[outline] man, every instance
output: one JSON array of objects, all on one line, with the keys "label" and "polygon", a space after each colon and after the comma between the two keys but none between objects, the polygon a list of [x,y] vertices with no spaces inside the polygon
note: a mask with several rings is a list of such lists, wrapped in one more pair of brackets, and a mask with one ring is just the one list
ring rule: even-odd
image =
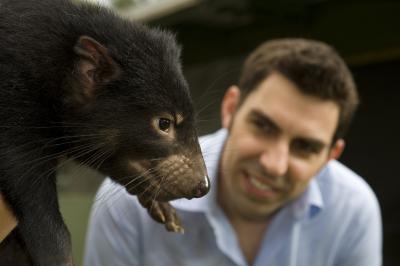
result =
[{"label": "man", "polygon": [[87,240],[85,266],[114,265],[163,265],[214,265],[325,266],[335,265],[362,266],[381,266],[381,222],[379,206],[373,192],[361,178],[336,160],[344,149],[343,135],[349,124],[358,103],[358,96],[351,74],[343,61],[332,48],[321,42],[299,39],[284,39],[267,42],[258,47],[246,60],[238,86],[232,86],[227,90],[222,103],[222,129],[201,139],[202,149],[212,184],[211,192],[203,198],[190,201],[180,200],[173,203],[186,229],[183,235],[169,233],[160,225],[152,221],[133,196],[128,195],[124,189],[108,180],[101,187],[95,209],[92,214]]}]

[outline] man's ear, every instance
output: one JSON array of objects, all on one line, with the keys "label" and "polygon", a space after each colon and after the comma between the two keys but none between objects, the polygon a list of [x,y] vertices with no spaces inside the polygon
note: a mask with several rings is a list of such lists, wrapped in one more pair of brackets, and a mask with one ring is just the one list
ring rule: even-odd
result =
[{"label": "man's ear", "polygon": [[331,149],[329,153],[329,160],[332,159],[338,159],[341,155],[345,147],[345,141],[342,139],[338,139],[334,144]]},{"label": "man's ear", "polygon": [[99,86],[117,78],[120,73],[120,67],[109,54],[107,48],[92,38],[87,36],[81,36],[76,43],[74,47],[74,51],[77,56],[77,61],[74,68],[74,72],[76,76],[78,84],[82,91],[74,91],[89,99],[95,94],[96,90]]},{"label": "man's ear", "polygon": [[232,123],[233,117],[235,113],[239,103],[240,99],[240,91],[238,87],[236,86],[231,86],[226,92],[223,98],[221,106],[221,116],[222,126],[225,128],[229,128],[230,124]]}]

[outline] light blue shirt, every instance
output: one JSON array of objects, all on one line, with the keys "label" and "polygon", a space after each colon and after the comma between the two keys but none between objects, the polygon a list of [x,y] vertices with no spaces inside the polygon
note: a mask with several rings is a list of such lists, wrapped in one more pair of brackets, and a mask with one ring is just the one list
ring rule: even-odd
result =
[{"label": "light blue shirt", "polygon": [[[140,205],[135,197],[128,194],[124,188],[107,179],[98,192],[95,206],[92,211],[87,238],[85,259],[84,264],[88,266],[171,266],[187,265],[194,266],[243,266],[247,265],[232,227],[224,214],[216,202],[216,176],[219,157],[226,135],[225,129],[201,138],[200,142],[212,184],[212,188],[209,194],[203,198],[190,200],[177,200],[172,202],[185,227],[185,231],[183,235],[166,231],[163,225],[154,222]],[[253,266],[378,266],[382,264],[382,234],[380,209],[375,195],[363,179],[337,161],[330,161],[310,183],[308,188],[302,196],[282,208],[273,218],[263,238],[262,244]]]}]

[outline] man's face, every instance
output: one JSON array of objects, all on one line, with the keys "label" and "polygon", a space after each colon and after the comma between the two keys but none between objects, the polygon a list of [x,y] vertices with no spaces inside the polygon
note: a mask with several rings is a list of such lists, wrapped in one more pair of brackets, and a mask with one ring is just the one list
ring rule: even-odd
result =
[{"label": "man's face", "polygon": [[220,169],[220,176],[218,194],[218,200],[229,216],[237,216],[249,220],[264,220],[284,204],[300,195],[306,188],[312,177],[326,164],[329,159],[338,157],[344,147],[344,143],[341,139],[331,146],[331,142],[338,122],[339,112],[338,106],[333,101],[324,101],[315,97],[302,94],[295,84],[276,72],[267,77],[253,92],[251,92],[239,108],[238,106],[240,95],[237,87],[231,87],[225,96],[222,106],[222,119],[224,127],[229,128],[229,134],[223,151]]}]

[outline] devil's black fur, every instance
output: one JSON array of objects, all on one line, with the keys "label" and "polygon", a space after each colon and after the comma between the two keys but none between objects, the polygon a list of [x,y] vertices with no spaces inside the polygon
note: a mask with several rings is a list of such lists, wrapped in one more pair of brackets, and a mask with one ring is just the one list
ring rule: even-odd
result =
[{"label": "devil's black fur", "polygon": [[[72,265],[69,236],[59,212],[54,171],[61,157],[69,157],[99,169],[122,184],[127,174],[126,167],[122,165],[127,159],[134,160],[161,158],[178,151],[185,143],[193,153],[199,153],[194,126],[193,110],[186,82],[182,75],[179,59],[179,50],[171,34],[121,19],[106,9],[86,4],[77,5],[64,0],[0,0],[0,190],[20,223],[11,236],[16,235],[19,243],[27,249],[29,255],[28,260],[35,265]],[[173,144],[159,136],[151,126],[151,118],[166,113],[173,115],[183,114],[185,121],[176,126],[176,140]],[[100,52],[100,57],[95,59],[86,53],[93,48],[93,42]],[[4,253],[0,253],[0,263],[7,261]],[[82,36],[89,37],[81,40]]]}]

